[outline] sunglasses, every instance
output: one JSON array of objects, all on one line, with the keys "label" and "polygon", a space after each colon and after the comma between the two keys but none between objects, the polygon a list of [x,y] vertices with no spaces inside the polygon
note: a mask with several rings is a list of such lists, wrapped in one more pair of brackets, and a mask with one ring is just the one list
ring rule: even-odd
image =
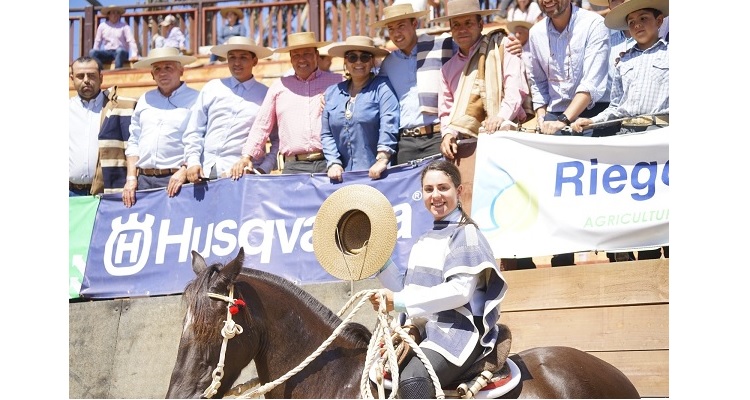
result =
[{"label": "sunglasses", "polygon": [[349,53],[345,55],[346,60],[350,63],[354,63],[358,61],[359,60],[364,63],[366,63],[372,60],[373,56],[372,54],[368,53],[362,53],[358,55],[359,54],[353,53]]}]

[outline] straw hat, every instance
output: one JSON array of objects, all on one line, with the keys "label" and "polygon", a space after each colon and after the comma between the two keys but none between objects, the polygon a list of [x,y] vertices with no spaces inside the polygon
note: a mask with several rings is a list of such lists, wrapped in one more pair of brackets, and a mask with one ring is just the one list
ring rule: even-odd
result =
[{"label": "straw hat", "polygon": [[523,20],[520,20],[516,21],[512,21],[508,22],[506,26],[506,30],[511,33],[514,32],[517,27],[524,27],[528,29],[529,29],[534,25],[531,23]]},{"label": "straw hat", "polygon": [[658,9],[662,12],[664,17],[669,16],[669,4],[668,0],[629,0],[611,9],[605,18],[605,25],[609,28],[615,30],[629,30],[626,19],[628,14],[641,9],[650,8]]},{"label": "straw hat", "polygon": [[258,59],[263,59],[273,54],[273,50],[266,47],[257,45],[253,40],[248,37],[240,36],[231,36],[225,44],[215,46],[211,47],[210,52],[218,56],[226,57],[229,51],[234,50],[243,50],[253,52]]},{"label": "straw hat", "polygon": [[169,26],[176,22],[176,18],[175,17],[171,15],[167,15],[164,19],[160,24],[162,26]]},{"label": "straw hat", "polygon": [[152,66],[155,62],[172,61],[180,62],[179,63],[184,66],[197,60],[197,57],[182,55],[177,48],[169,47],[165,47],[163,48],[155,48],[150,51],[147,58],[140,60],[132,65],[136,68],[147,68]]},{"label": "straw hat", "polygon": [[374,28],[386,26],[388,23],[400,20],[414,18],[421,18],[429,14],[429,10],[415,12],[411,4],[409,3],[403,3],[399,4],[394,4],[383,9],[383,15],[382,19],[369,25],[369,26]]},{"label": "straw hat", "polygon": [[390,51],[374,46],[373,38],[366,36],[350,36],[346,38],[345,42],[340,42],[330,46],[328,50],[328,54],[333,57],[344,57],[347,51],[356,50],[372,53],[374,57],[383,57],[388,55]]},{"label": "straw hat", "polygon": [[446,4],[446,16],[433,19],[429,22],[448,22],[451,18],[455,18],[470,15],[480,15],[482,16],[500,13],[500,9],[494,9],[482,10],[480,5],[479,0],[449,0]]},{"label": "straw hat", "polygon": [[316,215],[312,237],[314,251],[317,259],[323,268],[334,277],[344,280],[361,280],[373,275],[388,261],[395,247],[398,229],[395,214],[389,201],[381,192],[370,186],[362,184],[352,184],[337,190],[324,201]]},{"label": "straw hat", "polygon": [[344,43],[345,42],[334,42],[322,47],[318,48],[319,55],[322,56],[332,57],[328,52],[328,51],[332,46]]},{"label": "straw hat", "polygon": [[279,48],[274,51],[277,53],[286,53],[296,49],[305,48],[319,48],[330,44],[330,42],[321,42],[316,40],[314,32],[301,32],[297,33],[294,33],[287,36],[288,47]]},{"label": "straw hat", "polygon": [[604,7],[608,7],[609,5],[609,0],[589,0],[589,3],[592,5]]},{"label": "straw hat", "polygon": [[240,9],[232,7],[226,7],[228,8],[224,8],[220,11],[220,15],[225,19],[229,17],[226,16],[230,13],[234,13],[238,17],[238,21],[243,19],[244,15],[242,11]]},{"label": "straw hat", "polygon": [[110,6],[106,6],[101,9],[100,10],[101,15],[108,15],[109,12],[114,11],[118,12],[121,15],[125,13],[125,9],[123,7],[114,5],[108,5]]}]

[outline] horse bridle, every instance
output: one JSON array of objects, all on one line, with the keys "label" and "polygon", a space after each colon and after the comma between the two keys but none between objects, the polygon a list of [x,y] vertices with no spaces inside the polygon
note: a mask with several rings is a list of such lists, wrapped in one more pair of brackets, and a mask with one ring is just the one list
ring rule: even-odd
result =
[{"label": "horse bridle", "polygon": [[218,392],[224,372],[224,364],[225,356],[228,340],[233,338],[237,334],[243,333],[243,328],[234,322],[232,318],[231,307],[237,305],[237,299],[233,298],[234,284],[229,284],[229,296],[208,292],[207,294],[209,297],[227,302],[227,318],[221,331],[223,338],[219,361],[216,368],[212,371],[212,382],[203,394],[205,398],[210,398]]}]

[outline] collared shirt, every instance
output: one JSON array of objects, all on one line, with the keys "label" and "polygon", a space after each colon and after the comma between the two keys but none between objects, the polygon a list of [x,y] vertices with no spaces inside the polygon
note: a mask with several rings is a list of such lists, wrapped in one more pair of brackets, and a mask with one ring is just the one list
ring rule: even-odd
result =
[{"label": "collared shirt", "polygon": [[241,153],[251,156],[254,160],[263,155],[266,141],[273,130],[278,128],[279,142],[279,152],[285,156],[323,151],[320,139],[322,110],[321,103],[321,98],[328,87],[341,82],[342,76],[331,72],[316,70],[305,81],[294,75],[280,78],[272,84],[256,118],[246,142]]},{"label": "collared shirt", "polygon": [[238,22],[238,23],[234,25],[230,25],[226,24],[221,27],[219,34],[217,44],[225,44],[227,40],[231,37],[236,36],[247,36],[247,30],[244,24]]},{"label": "collared shirt", "polygon": [[[504,86],[502,102],[497,116],[511,121],[526,115],[523,109],[523,95],[527,95],[526,89],[521,86],[525,82],[523,62],[520,58],[509,53],[506,46],[508,38],[504,37],[501,42],[504,53],[502,70],[505,75],[500,82]],[[477,50],[482,40],[481,38],[470,48],[468,56],[457,52],[441,69],[441,77],[438,108],[442,135],[454,132],[449,128],[451,111],[453,107],[460,80],[466,65]]]},{"label": "collared shirt", "polygon": [[163,47],[172,47],[176,48],[181,49],[185,47],[185,36],[179,27],[174,26],[170,31],[168,35],[164,40]]},{"label": "collared shirt", "polygon": [[433,114],[425,114],[420,111],[419,91],[417,85],[417,47],[415,46],[410,55],[406,55],[402,50],[398,49],[391,52],[382,62],[378,74],[388,78],[398,97],[400,113],[400,129],[407,128],[412,128],[435,124],[438,120],[438,116]]},{"label": "collared shirt", "polygon": [[98,156],[98,138],[101,121],[101,112],[104,104],[105,94],[101,90],[96,97],[89,101],[84,101],[77,95],[69,99],[69,181],[78,184],[91,184],[95,173]]},{"label": "collared shirt", "polygon": [[130,58],[134,58],[138,56],[138,52],[137,45],[129,25],[121,21],[111,24],[107,19],[98,26],[93,46],[93,49],[102,50],[116,50],[119,48],[128,49]]},{"label": "collared shirt", "polygon": [[533,25],[530,31],[529,38],[532,55],[532,101],[534,110],[544,106],[548,112],[564,112],[577,92],[588,92],[591,97],[591,102],[586,108],[592,108],[602,97],[607,88],[609,48],[609,31],[604,24],[604,19],[596,13],[571,4],[572,12],[570,21],[562,32],[557,31],[548,17]]},{"label": "collared shirt", "polygon": [[183,135],[188,123],[192,107],[197,99],[199,92],[183,83],[169,97],[165,97],[158,89],[151,90],[142,95],[138,101],[131,119],[130,134],[125,152],[126,157],[139,156],[136,167],[161,169],[178,168],[184,163],[184,154]]},{"label": "collared shirt", "polygon": [[669,114],[669,55],[667,42],[662,38],[647,50],[641,50],[635,45],[625,53],[616,67],[612,89],[610,106],[593,118],[593,122],[601,122],[616,118],[633,117],[646,114]]},{"label": "collared shirt", "polygon": [[[252,78],[242,83],[233,77],[210,80],[202,89],[194,106],[190,121],[184,137],[186,158],[189,167],[202,164],[203,171],[208,177],[214,165],[218,176],[230,170],[243,154],[242,149],[257,118],[259,111],[268,91],[268,87]],[[265,146],[263,146],[257,157],[265,159]]]},{"label": "collared shirt", "polygon": [[325,109],[323,110],[321,140],[328,167],[334,164],[342,165],[345,171],[367,170],[375,163],[378,152],[387,152],[391,155],[395,153],[398,136],[399,118],[398,100],[386,77],[376,76],[352,99],[348,88],[349,80],[329,87],[325,94]]},{"label": "collared shirt", "polygon": [[610,100],[612,83],[614,79],[615,67],[617,61],[620,57],[620,53],[624,52],[636,43],[635,39],[631,37],[626,37],[624,31],[616,30],[610,30],[610,34],[609,38],[610,48],[608,67],[608,79],[607,90],[600,100],[603,102],[609,102]]}]

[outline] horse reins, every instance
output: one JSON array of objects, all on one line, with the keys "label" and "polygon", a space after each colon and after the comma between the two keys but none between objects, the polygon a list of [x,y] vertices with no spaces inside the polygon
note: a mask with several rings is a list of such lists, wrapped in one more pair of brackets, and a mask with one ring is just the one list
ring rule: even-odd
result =
[{"label": "horse reins", "polygon": [[223,338],[219,361],[216,368],[212,371],[212,382],[203,394],[205,398],[210,398],[217,393],[218,389],[221,385],[221,380],[223,377],[225,356],[228,340],[233,338],[237,334],[243,333],[243,328],[234,322],[232,316],[231,307],[237,305],[237,299],[233,298],[234,285],[230,283],[228,296],[208,292],[207,295],[212,298],[224,301],[228,303],[227,308],[227,318],[221,331]]}]

